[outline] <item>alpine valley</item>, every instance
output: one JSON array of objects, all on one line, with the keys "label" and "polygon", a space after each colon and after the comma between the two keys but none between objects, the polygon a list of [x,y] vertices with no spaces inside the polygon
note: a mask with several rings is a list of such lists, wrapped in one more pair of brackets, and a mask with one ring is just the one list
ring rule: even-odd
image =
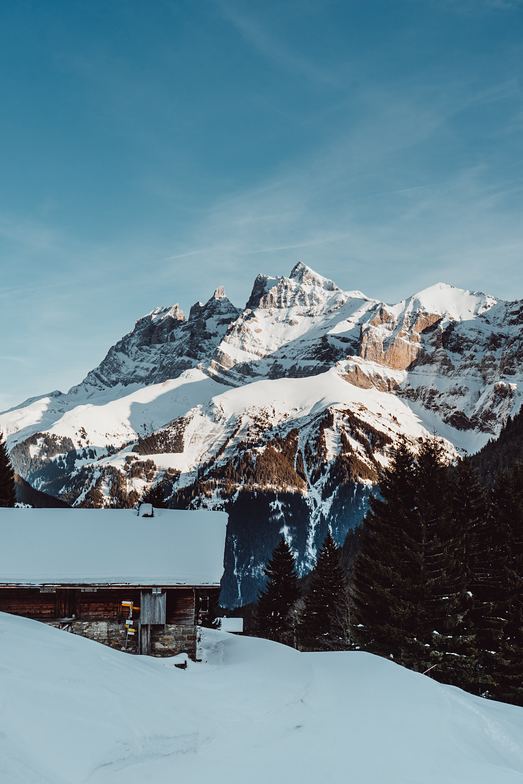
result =
[{"label": "alpine valley", "polygon": [[257,276],[246,307],[237,309],[219,288],[205,304],[196,303],[186,318],[178,306],[158,308],[137,321],[132,331],[111,348],[101,363],[67,393],[55,391],[29,400],[0,415],[0,430],[6,435],[14,468],[30,486],[74,506],[131,506],[151,490],[169,506],[227,509],[230,513],[222,602],[230,607],[252,602],[280,531],[293,546],[302,575],[312,567],[328,528],[338,543],[361,521],[380,470],[387,462],[390,446],[402,436],[411,442],[434,433],[442,437],[449,457],[479,451],[520,408],[522,401],[523,361],[523,300],[509,302],[439,283],[391,306],[356,291],[346,291],[299,262],[287,277]]}]

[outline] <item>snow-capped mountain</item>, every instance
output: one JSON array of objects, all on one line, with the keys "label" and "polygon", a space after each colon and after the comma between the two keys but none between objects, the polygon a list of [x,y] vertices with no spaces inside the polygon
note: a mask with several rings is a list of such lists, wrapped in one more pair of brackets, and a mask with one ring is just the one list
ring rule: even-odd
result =
[{"label": "snow-capped mountain", "polygon": [[69,394],[80,398],[118,385],[149,384],[177,377],[184,371],[207,359],[214,351],[226,333],[228,328],[239,316],[239,312],[226,297],[223,288],[218,288],[205,304],[198,302],[193,305],[187,319],[178,305],[157,308],[136,322],[134,329],[111,348],[101,364],[87,375],[81,384],[71,389]]},{"label": "snow-capped mountain", "polygon": [[357,351],[360,327],[365,315],[377,304],[358,291],[344,292],[331,281],[317,274],[299,262],[288,277],[273,278],[266,276],[258,276],[245,309],[227,332],[215,351],[209,366],[210,373],[227,383],[242,384],[249,380],[265,378],[295,377],[313,375],[330,368],[338,360]]},{"label": "snow-capped mountain", "polygon": [[154,309],[111,349],[100,364],[66,394],[55,392],[30,400],[0,415],[0,428],[7,436],[15,469],[34,486],[77,505],[131,505],[147,490],[155,485],[172,506],[227,507],[230,513],[223,601],[231,606],[254,599],[264,564],[282,530],[292,543],[302,572],[309,570],[329,526],[339,543],[362,518],[380,467],[387,462],[390,445],[402,434],[412,441],[435,431],[445,439],[449,455],[475,451],[498,433],[507,418],[521,407],[523,362],[523,301],[507,302],[439,283],[392,306],[370,298],[358,291],[346,291],[299,262],[287,277],[258,276],[244,310],[234,307],[219,288],[206,304],[196,303],[186,320],[178,306]]}]

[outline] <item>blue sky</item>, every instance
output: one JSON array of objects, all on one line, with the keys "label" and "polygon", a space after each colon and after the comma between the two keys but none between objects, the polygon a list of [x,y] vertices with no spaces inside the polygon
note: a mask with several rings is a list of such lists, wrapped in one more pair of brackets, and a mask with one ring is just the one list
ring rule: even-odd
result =
[{"label": "blue sky", "polygon": [[0,5],[0,408],[54,388],[68,388],[100,361],[109,346],[155,305],[179,302],[185,309],[222,283],[235,304],[244,304],[256,273],[286,274],[299,258],[345,288],[357,288],[390,302],[440,280],[507,298],[523,297],[523,0],[159,0],[148,4],[132,0],[53,0],[43,3],[20,0]]}]

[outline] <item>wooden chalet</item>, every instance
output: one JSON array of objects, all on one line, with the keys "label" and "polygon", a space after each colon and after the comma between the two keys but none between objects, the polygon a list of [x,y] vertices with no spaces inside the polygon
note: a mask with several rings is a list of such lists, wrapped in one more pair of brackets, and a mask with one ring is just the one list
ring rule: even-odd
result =
[{"label": "wooden chalet", "polygon": [[38,620],[96,640],[112,647],[143,654],[172,655],[183,652],[195,657],[197,626],[215,614],[221,581],[227,517],[225,513],[196,510],[153,510],[150,505],[142,505],[139,510],[95,509],[0,509],[0,610]]}]

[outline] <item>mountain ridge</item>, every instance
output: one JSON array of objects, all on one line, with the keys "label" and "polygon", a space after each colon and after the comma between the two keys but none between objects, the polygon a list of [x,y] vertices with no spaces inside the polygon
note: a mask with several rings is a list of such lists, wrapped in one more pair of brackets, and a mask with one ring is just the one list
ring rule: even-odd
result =
[{"label": "mountain ridge", "polygon": [[294,548],[301,574],[310,569],[327,529],[341,543],[349,530],[359,524],[391,445],[402,435],[415,446],[417,440],[434,432],[443,438],[449,459],[479,450],[521,406],[523,366],[523,301],[508,302],[439,282],[391,306],[356,291],[346,291],[299,261],[288,276],[257,275],[245,308],[234,307],[221,287],[204,303],[196,302],[186,318],[177,305],[153,309],[108,351],[102,362],[67,392],[40,396],[0,414],[0,429],[5,432],[15,468],[32,485],[73,505],[131,505],[155,485],[168,505],[226,508],[230,513],[223,601],[232,605],[253,599],[262,575],[262,566],[282,530]]}]

